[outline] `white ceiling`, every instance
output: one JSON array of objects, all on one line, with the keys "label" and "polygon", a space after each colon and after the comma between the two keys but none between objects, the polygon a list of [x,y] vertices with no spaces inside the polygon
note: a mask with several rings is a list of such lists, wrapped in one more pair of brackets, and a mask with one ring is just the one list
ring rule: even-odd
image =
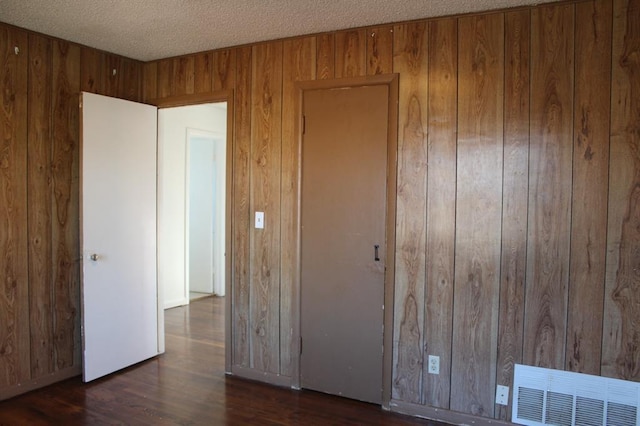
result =
[{"label": "white ceiling", "polygon": [[431,17],[549,2],[558,0],[0,0],[0,21],[132,58],[144,61],[292,36]]}]

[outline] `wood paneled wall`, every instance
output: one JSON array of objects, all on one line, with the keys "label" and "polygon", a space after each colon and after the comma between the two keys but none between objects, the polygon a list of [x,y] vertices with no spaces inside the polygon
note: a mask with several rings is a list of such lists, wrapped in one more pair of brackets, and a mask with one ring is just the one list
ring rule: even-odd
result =
[{"label": "wood paneled wall", "polygon": [[[493,404],[496,384],[511,385],[514,362],[640,381],[640,277],[636,272],[640,258],[640,26],[640,0],[583,0],[536,7],[336,32],[159,60],[144,64],[8,27],[0,26],[0,81],[3,87],[0,115],[0,246],[4,252],[0,262],[0,389],[78,365],[77,119],[76,94],[81,89],[133,99],[150,99],[223,90],[234,90],[232,233],[233,367],[256,378],[283,384],[293,380],[292,306],[295,302],[298,162],[294,118],[294,81],[394,73],[400,74],[395,293],[393,337],[392,400],[396,409],[429,414],[432,407],[509,420],[510,408]],[[254,230],[250,219],[255,210],[265,211],[266,230]],[[427,355],[440,356],[440,375],[427,374]]]},{"label": "wood paneled wall", "polygon": [[141,100],[142,63],[59,40],[0,24],[0,399],[80,373],[79,218],[79,91],[83,90],[134,100]]},{"label": "wood paneled wall", "polygon": [[[514,362],[640,381],[640,278],[637,274],[640,220],[640,17],[640,0],[597,0],[569,2],[521,9],[336,32],[146,63],[144,83],[146,99],[196,92],[194,81],[205,90],[220,87],[235,89],[233,244],[233,364],[269,381],[292,375],[291,310],[296,271],[297,187],[298,153],[296,143],[293,81],[394,73],[400,74],[395,291],[392,396],[395,406],[419,413],[422,407],[437,407],[480,416],[510,419],[510,407],[493,404],[496,384],[511,386]],[[266,212],[267,231],[251,228],[251,214],[258,209]],[[427,374],[427,355],[440,356],[440,375]]]}]

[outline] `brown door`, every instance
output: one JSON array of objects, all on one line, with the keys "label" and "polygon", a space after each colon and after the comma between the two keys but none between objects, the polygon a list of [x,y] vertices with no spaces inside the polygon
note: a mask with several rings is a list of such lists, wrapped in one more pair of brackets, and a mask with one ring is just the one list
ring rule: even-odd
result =
[{"label": "brown door", "polygon": [[302,149],[301,268],[301,386],[305,388],[379,404],[382,400],[384,276],[385,255],[385,220],[387,165],[388,85],[349,88],[310,90],[304,92],[303,111],[305,122]]}]

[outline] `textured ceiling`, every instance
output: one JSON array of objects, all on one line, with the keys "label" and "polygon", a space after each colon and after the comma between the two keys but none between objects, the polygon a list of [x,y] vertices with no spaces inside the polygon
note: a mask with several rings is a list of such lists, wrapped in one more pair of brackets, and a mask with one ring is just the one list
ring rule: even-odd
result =
[{"label": "textured ceiling", "polygon": [[0,0],[0,21],[132,58],[145,61],[202,51],[292,36],[438,16],[549,2],[555,0]]}]

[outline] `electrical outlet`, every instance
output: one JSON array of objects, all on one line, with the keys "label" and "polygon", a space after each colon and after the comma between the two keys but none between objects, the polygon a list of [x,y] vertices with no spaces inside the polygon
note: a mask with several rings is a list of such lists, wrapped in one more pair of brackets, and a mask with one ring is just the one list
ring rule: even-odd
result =
[{"label": "electrical outlet", "polygon": [[431,374],[439,374],[439,356],[432,355],[428,355],[428,373]]},{"label": "electrical outlet", "polygon": [[509,386],[497,385],[495,403],[501,405],[508,405],[509,393]]}]

